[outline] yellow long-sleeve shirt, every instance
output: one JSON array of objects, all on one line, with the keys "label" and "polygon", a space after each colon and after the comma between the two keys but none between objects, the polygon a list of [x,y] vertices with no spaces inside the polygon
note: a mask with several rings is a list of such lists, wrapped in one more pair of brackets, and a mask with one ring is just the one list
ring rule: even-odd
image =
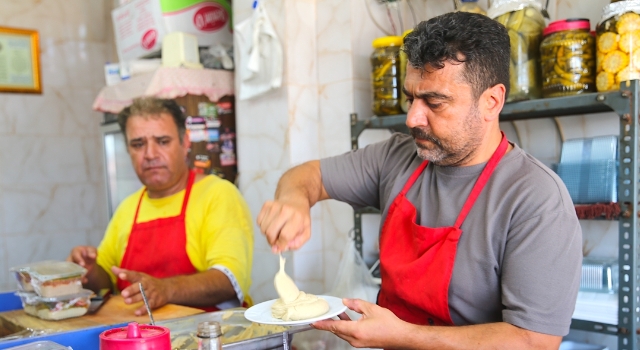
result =
[{"label": "yellow long-sleeve shirt", "polygon": [[[234,185],[213,175],[209,175],[193,185],[186,212],[186,251],[191,262],[198,271],[205,271],[212,268],[220,270],[227,275],[234,286],[239,302],[251,303],[248,293],[251,283],[251,273],[253,250],[253,227],[250,210],[242,196]],[[108,226],[104,237],[98,248],[97,263],[108,272],[115,286],[116,278],[111,271],[111,266],[120,266],[127,246],[138,202],[144,189],[140,189],[121,202]],[[153,200],[145,193],[141,203],[138,219],[138,223],[179,215],[185,194],[184,190],[168,197]]]}]

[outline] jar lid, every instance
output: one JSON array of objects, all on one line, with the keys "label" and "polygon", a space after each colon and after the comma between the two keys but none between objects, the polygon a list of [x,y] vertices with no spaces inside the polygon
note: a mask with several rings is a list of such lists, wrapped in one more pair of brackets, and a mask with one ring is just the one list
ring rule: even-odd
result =
[{"label": "jar lid", "polygon": [[550,23],[543,31],[543,35],[545,36],[556,32],[568,30],[590,30],[590,23],[589,19],[583,18],[571,18],[569,19],[559,20]]},{"label": "jar lid", "polygon": [[609,4],[603,7],[603,14],[599,23],[600,24],[613,17],[627,12],[634,12],[640,14],[640,1],[634,0],[628,0],[626,1],[621,1]]},{"label": "jar lid", "polygon": [[159,341],[166,337],[168,340],[169,336],[169,329],[165,327],[144,324],[140,325],[136,322],[131,322],[125,327],[107,330],[100,334],[100,341],[119,342],[140,342]]},{"label": "jar lid", "polygon": [[533,7],[539,11],[542,9],[542,5],[536,0],[493,0],[487,12],[487,17],[494,19],[503,14],[515,11],[521,10],[527,7]]},{"label": "jar lid", "polygon": [[402,37],[398,36],[387,36],[383,37],[380,37],[373,40],[372,45],[375,48],[379,48],[393,46],[402,46],[402,41],[403,43]]}]

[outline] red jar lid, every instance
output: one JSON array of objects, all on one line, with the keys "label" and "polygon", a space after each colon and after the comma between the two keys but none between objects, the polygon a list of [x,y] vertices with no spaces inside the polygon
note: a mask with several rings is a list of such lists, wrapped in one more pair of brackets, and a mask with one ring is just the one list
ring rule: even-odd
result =
[{"label": "red jar lid", "polygon": [[100,334],[100,350],[171,350],[170,335],[169,329],[165,327],[148,325],[140,325],[135,322],[127,324],[127,327],[110,329]]},{"label": "red jar lid", "polygon": [[571,19],[568,19],[551,22],[543,31],[543,37],[548,35],[559,31],[572,30],[590,30],[590,23],[589,19],[583,18],[575,18]]}]

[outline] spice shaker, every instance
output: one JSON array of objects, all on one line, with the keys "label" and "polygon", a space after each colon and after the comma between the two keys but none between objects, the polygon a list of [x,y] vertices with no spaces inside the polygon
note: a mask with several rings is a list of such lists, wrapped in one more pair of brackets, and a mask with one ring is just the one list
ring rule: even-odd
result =
[{"label": "spice shaker", "polygon": [[221,340],[222,333],[221,328],[219,323],[215,321],[209,321],[205,322],[202,322],[198,324],[197,334],[196,335],[198,339],[198,350],[222,350],[222,338]]}]

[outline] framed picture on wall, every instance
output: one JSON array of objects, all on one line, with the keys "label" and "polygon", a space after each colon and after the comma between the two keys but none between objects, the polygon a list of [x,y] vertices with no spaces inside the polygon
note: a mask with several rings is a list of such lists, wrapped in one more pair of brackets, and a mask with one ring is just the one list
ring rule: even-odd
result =
[{"label": "framed picture on wall", "polygon": [[38,31],[32,30],[4,27],[0,27],[0,92],[29,93],[34,93],[38,94],[42,93],[39,53],[39,42]]}]

